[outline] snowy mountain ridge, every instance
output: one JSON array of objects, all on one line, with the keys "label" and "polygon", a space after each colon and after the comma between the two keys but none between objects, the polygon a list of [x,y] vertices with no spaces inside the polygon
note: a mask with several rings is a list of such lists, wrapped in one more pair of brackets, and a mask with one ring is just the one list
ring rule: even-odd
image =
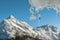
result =
[{"label": "snowy mountain ridge", "polygon": [[40,39],[45,40],[60,40],[59,37],[60,39],[60,30],[57,28],[53,26],[49,25],[44,25],[39,27],[35,29],[27,23],[22,21],[17,20],[17,19],[12,16],[9,16],[9,17],[3,20],[0,24],[0,39],[5,39],[10,38],[8,39],[13,38],[15,38],[17,36],[21,36],[26,35],[31,37]]},{"label": "snowy mountain ridge", "polygon": [[[43,37],[51,38],[49,39],[51,40],[60,40],[60,36],[59,38],[60,34],[60,30],[56,27],[49,25],[45,25],[41,26],[35,29],[38,33],[39,31],[39,34],[43,35]],[[59,36],[58,37],[58,35],[59,35]]]}]

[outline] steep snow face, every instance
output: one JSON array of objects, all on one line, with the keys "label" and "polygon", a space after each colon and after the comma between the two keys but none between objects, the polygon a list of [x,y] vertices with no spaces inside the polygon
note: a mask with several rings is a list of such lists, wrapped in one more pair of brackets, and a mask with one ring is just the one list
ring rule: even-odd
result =
[{"label": "steep snow face", "polygon": [[3,38],[3,39],[8,38],[14,37],[13,38],[16,36],[21,35],[19,36],[23,35],[27,35],[35,37],[36,34],[37,36],[37,34],[34,30],[33,32],[33,28],[25,22],[21,21],[20,21],[16,19],[12,16],[10,16],[6,19],[3,19],[5,20],[1,22],[0,25],[0,38],[4,37]]},{"label": "steep snow face", "polygon": [[43,25],[43,26],[36,28],[35,31],[36,31],[41,35],[46,38],[50,39],[51,40],[59,40],[59,38],[60,36],[57,35],[60,35],[60,31],[59,29],[53,26],[49,25]]}]

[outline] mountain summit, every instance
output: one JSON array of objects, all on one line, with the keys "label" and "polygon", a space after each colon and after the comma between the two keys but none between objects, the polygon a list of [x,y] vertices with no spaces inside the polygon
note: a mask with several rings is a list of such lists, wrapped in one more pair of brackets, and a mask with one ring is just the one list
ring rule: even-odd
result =
[{"label": "mountain summit", "polygon": [[38,27],[35,29],[27,23],[26,22],[17,20],[14,16],[10,15],[12,16],[10,16],[2,21],[0,24],[0,40],[6,40],[14,38],[12,39],[15,40],[16,39],[17,40],[16,38],[18,37],[18,39],[19,40],[19,39],[24,40],[60,40],[60,30],[57,28],[53,26],[49,25],[45,25]]}]

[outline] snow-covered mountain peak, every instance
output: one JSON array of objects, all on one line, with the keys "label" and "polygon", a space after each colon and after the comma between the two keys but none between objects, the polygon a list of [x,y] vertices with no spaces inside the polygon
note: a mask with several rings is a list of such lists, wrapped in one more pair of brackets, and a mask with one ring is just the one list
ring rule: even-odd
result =
[{"label": "snow-covered mountain peak", "polygon": [[[34,30],[33,32],[33,28],[27,23],[23,21],[20,21],[13,17],[14,16],[9,16],[9,17],[3,20],[0,24],[0,28],[1,28],[0,32],[3,32],[3,30],[6,31],[7,35],[9,35],[9,37],[15,37],[16,33],[19,33],[16,35],[31,35],[29,36],[37,35],[37,34]],[[4,36],[6,35],[4,34],[3,34]]]},{"label": "snow-covered mountain peak", "polygon": [[7,18],[8,19],[12,19],[16,20],[16,18],[12,15]]},{"label": "snow-covered mountain peak", "polygon": [[44,25],[36,28],[39,30],[42,29],[46,31],[53,31],[55,32],[59,29],[56,27],[51,25],[45,24],[47,25]]},{"label": "snow-covered mountain peak", "polygon": [[[58,28],[54,26],[50,25],[47,24],[42,26],[38,27],[35,29],[27,23],[23,21],[20,20],[20,21],[15,18],[15,17],[11,15],[12,16],[10,16],[2,21],[0,24],[0,38],[4,39],[5,38],[6,38],[10,37],[9,38],[17,36],[15,35],[23,36],[21,35],[25,35],[35,38],[36,37],[40,39],[41,38],[43,40],[51,40],[49,39],[54,40],[56,40],[60,38],[60,30],[58,30]],[[3,37],[3,38],[2,38],[2,37]]]},{"label": "snow-covered mountain peak", "polygon": [[59,40],[60,36],[59,38],[60,34],[59,36],[60,32],[60,31],[57,27],[50,25],[46,24],[48,25],[44,25],[37,28],[34,30],[36,31],[44,37],[49,38],[51,40]]},{"label": "snow-covered mountain peak", "polygon": [[59,29],[57,27],[50,25],[47,24],[40,27],[46,30],[50,30],[50,29],[54,31],[54,30]]},{"label": "snow-covered mountain peak", "polygon": [[12,15],[10,16],[8,17],[10,18],[14,18],[14,16]]}]

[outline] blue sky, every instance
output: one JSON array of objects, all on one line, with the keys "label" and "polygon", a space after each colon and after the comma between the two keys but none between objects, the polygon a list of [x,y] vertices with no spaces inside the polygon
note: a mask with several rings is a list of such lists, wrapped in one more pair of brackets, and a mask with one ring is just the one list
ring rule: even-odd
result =
[{"label": "blue sky", "polygon": [[50,10],[49,8],[49,10],[45,8],[42,10],[40,10],[40,12],[42,16],[42,17],[39,21],[38,17],[36,20],[32,21],[30,21],[30,18],[31,14],[29,10],[30,6],[29,2],[27,1],[29,0],[0,0],[0,22],[4,19],[11,15],[12,15],[18,19],[19,20],[25,21],[29,24],[34,27],[36,27],[47,24],[57,26],[59,29],[60,27],[60,14],[57,14],[55,10],[51,8]]}]

